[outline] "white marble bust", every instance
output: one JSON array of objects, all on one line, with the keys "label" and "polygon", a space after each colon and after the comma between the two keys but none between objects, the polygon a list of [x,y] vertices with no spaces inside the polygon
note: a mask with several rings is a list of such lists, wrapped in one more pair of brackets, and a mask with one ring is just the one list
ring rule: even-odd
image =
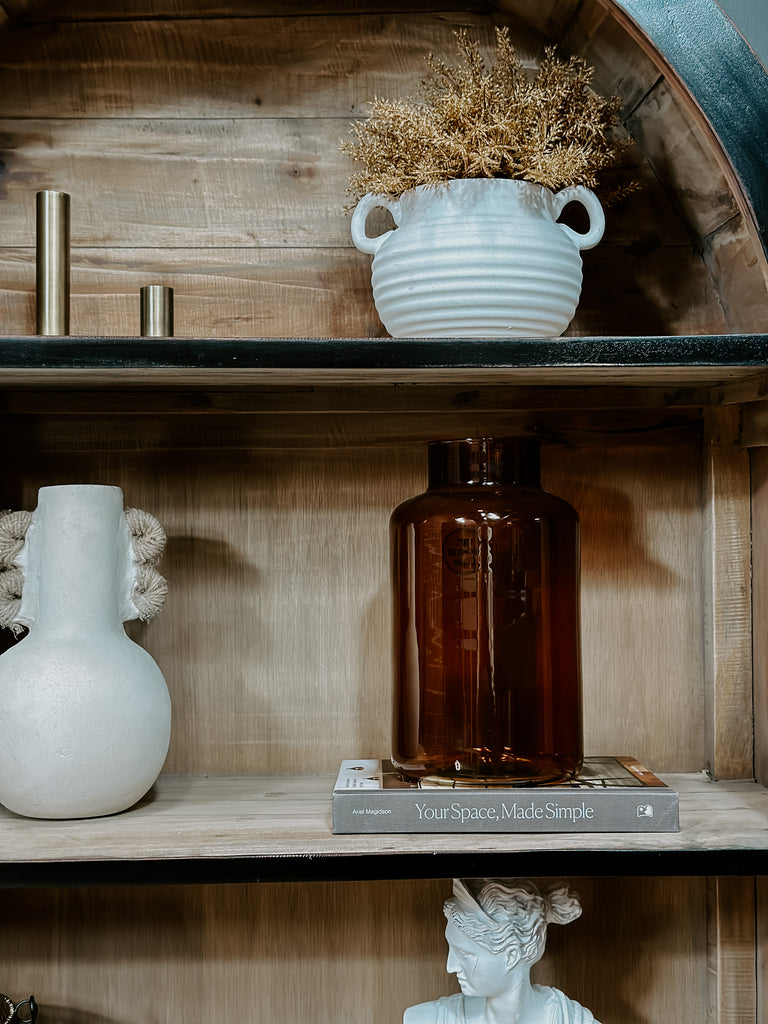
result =
[{"label": "white marble bust", "polygon": [[452,896],[444,906],[447,924],[445,933],[449,948],[447,971],[457,975],[462,993],[409,1007],[404,1013],[403,1024],[598,1024],[590,1011],[554,988],[531,984],[530,969],[543,955],[548,923],[566,924],[580,916],[581,907],[575,894],[563,882],[540,888],[529,881],[489,879],[472,881],[455,879]]}]

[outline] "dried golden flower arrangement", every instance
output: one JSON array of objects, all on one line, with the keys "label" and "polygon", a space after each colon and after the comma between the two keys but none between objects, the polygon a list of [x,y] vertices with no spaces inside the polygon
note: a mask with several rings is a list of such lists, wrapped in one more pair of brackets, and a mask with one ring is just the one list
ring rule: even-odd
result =
[{"label": "dried golden flower arrangement", "polygon": [[[374,99],[368,119],[352,125],[353,141],[343,140],[339,146],[361,167],[351,176],[348,191],[354,200],[369,192],[395,198],[411,188],[462,178],[514,178],[537,183],[555,190],[578,183],[595,189],[599,171],[615,165],[625,146],[612,130],[618,122],[619,98],[602,99],[589,88],[594,73],[579,56],[563,61],[549,47],[535,75],[530,79],[518,58],[506,28],[496,29],[496,62],[487,70],[477,42],[470,41],[465,29],[455,33],[460,62],[455,68],[430,54],[426,59],[433,75],[421,83],[417,98],[406,100]],[[634,191],[633,185],[621,191]]]}]

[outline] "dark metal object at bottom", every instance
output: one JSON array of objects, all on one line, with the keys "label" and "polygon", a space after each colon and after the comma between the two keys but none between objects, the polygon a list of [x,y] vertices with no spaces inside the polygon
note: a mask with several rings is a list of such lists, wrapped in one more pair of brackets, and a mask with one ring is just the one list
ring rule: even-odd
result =
[{"label": "dark metal object at bottom", "polygon": [[38,1013],[38,1005],[32,995],[16,1004],[8,997],[0,992],[0,1024],[35,1024]]}]

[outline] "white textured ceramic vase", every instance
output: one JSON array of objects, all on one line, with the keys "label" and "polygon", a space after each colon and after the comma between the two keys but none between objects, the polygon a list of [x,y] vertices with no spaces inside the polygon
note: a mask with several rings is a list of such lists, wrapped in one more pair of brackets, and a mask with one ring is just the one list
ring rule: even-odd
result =
[{"label": "white textured ceramic vase", "polygon": [[165,681],[153,657],[126,636],[122,622],[138,616],[131,598],[135,567],[121,489],[108,486],[76,485],[41,488],[19,561],[25,575],[20,621],[29,626],[29,634],[0,657],[0,802],[13,811],[29,817],[66,818],[102,816],[129,808],[149,790],[163,766],[170,738],[170,699]]},{"label": "white textured ceramic vase", "polygon": [[[351,224],[352,238],[358,249],[373,255],[372,280],[374,302],[383,324],[393,337],[559,337],[573,318],[581,291],[582,269],[580,251],[598,245],[606,225],[601,204],[593,192],[579,185],[556,192],[529,182],[504,179],[460,179],[432,187],[422,186],[407,192],[397,200],[370,194],[362,198],[354,211]],[[582,234],[556,221],[568,203],[581,203],[589,217],[589,230]],[[379,206],[390,212],[397,228],[371,238],[365,233],[368,215]]]}]

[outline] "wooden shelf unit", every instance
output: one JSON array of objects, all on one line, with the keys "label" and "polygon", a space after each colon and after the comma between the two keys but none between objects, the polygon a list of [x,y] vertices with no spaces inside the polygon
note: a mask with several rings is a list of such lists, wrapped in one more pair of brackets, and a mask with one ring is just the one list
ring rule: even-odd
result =
[{"label": "wooden shelf unit", "polygon": [[[761,470],[768,341],[764,335],[459,342],[374,339],[262,339],[0,338],[0,419],[6,438],[5,493],[13,507],[32,507],[39,484],[72,478],[120,482],[129,500],[157,512],[172,536],[164,566],[172,585],[169,606],[157,622],[134,632],[166,671],[174,702],[174,739],[168,769],[146,800],[124,815],[79,822],[28,821],[0,810],[0,880],[11,914],[49,916],[51,936],[31,930],[44,952],[22,946],[9,958],[17,985],[35,988],[59,1005],[123,1006],[156,983],[135,980],[147,921],[171,941],[168,922],[190,905],[206,942],[214,941],[222,906],[228,906],[237,954],[267,987],[276,984],[264,938],[249,955],[242,949],[251,919],[273,928],[287,899],[294,919],[325,922],[332,948],[350,926],[363,938],[394,900],[400,909],[386,929],[420,964],[419,979],[401,980],[397,959],[379,953],[392,1007],[443,990],[439,905],[452,875],[565,875],[586,900],[581,937],[609,935],[615,971],[627,973],[631,934],[655,906],[666,943],[686,960],[687,984],[701,986],[703,966],[718,955],[725,973],[748,956],[762,927],[763,868],[768,850],[768,790],[753,781],[750,532],[751,475],[740,440],[749,435],[758,476]],[[550,488],[575,500],[585,527],[585,697],[590,751],[639,741],[643,754],[681,793],[681,831],[675,835],[333,836],[330,824],[332,781],[341,756],[377,753],[386,743],[386,521],[390,507],[423,484],[425,440],[442,433],[503,428],[539,434]],[[612,1004],[565,935],[554,942],[548,969],[564,988],[570,978],[586,1002]],[[102,996],[92,994],[107,953],[95,953],[94,974],[75,968],[75,958],[106,929],[121,935],[121,966]],[[658,965],[651,997],[624,985],[631,1005],[674,1006],[672,975]],[[303,952],[297,982],[309,1012],[319,964],[310,949]],[[220,985],[223,970],[176,943],[165,970],[181,955]],[[742,983],[724,1005],[748,1008],[757,991]],[[309,647],[287,626],[317,616]],[[620,901],[617,928],[606,930],[603,900]],[[258,751],[235,776],[230,749],[251,750]],[[359,617],[351,640],[331,635],[350,615]],[[686,907],[675,921],[662,908],[671,902]],[[290,645],[274,660],[272,636]],[[702,933],[716,922],[721,930],[702,946]],[[688,630],[669,630],[672,615],[688,623]],[[238,1006],[251,989],[235,980]],[[63,954],[50,946],[56,933],[66,942]],[[321,960],[336,978],[344,965]],[[328,702],[330,674],[340,703]],[[235,908],[221,887],[239,894]],[[344,600],[340,618],[327,609]],[[702,1007],[712,995],[698,987]]]},{"label": "wooden shelf unit", "polygon": [[[651,19],[640,0],[456,0],[395,5],[369,1],[193,4],[178,0],[131,0],[115,12],[93,0],[0,0],[0,314],[0,428],[3,432],[2,507],[33,508],[40,485],[75,481],[119,484],[130,504],[153,511],[168,529],[169,605],[154,623],[128,627],[163,667],[173,699],[173,736],[166,768],[151,796],[124,815],[82,822],[30,822],[0,810],[0,989],[18,998],[34,991],[47,1024],[125,1024],[133,1020],[277,1019],[288,1024],[392,1024],[408,1005],[448,993],[441,907],[454,875],[563,875],[580,891],[585,914],[566,929],[552,929],[538,980],[557,985],[611,1022],[763,1021],[768,994],[768,806],[768,647],[760,624],[768,619],[768,293],[763,184],[749,177],[754,146],[724,152],[710,94],[698,101],[695,78],[738,46],[714,6],[697,29],[693,69],[677,64],[686,33],[676,32],[673,67]],[[342,757],[385,755],[389,728],[389,602],[387,521],[393,507],[425,486],[425,443],[433,437],[529,433],[542,439],[545,486],[575,504],[583,524],[584,705],[588,753],[630,751],[682,791],[680,834],[568,836],[333,836],[330,829],[330,787]],[[623,96],[625,128],[638,145],[617,183],[634,176],[644,187],[609,214],[606,240],[586,257],[578,314],[563,339],[393,341],[385,337],[370,295],[369,260],[352,248],[343,208],[347,166],[336,144],[371,96],[412,92],[429,49],[450,59],[455,28],[466,26],[488,47],[498,23],[508,24],[522,58],[532,63],[550,41],[594,64],[599,91]],[[50,186],[72,193],[72,338],[31,338],[34,321],[34,191]],[[139,287],[149,282],[174,286],[178,339],[137,339]],[[734,88],[748,89],[754,69],[742,60],[727,64]],[[744,116],[761,117],[757,91]]]}]

